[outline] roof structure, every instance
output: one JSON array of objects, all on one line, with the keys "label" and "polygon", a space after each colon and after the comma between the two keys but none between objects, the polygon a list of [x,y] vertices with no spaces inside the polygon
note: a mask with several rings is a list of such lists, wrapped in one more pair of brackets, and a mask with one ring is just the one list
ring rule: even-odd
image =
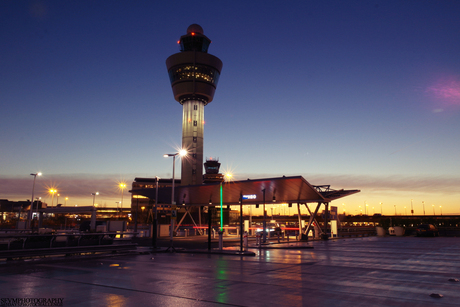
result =
[{"label": "roof structure", "polygon": [[[222,193],[223,205],[238,205],[242,195],[244,204],[262,204],[265,196],[265,203],[327,203],[340,198],[360,192],[360,190],[337,190],[331,189],[329,185],[316,186],[312,185],[301,176],[283,177],[236,181],[222,183]],[[221,183],[212,183],[199,185],[179,186],[175,187],[175,196],[176,204],[181,204],[189,206],[220,205]],[[171,203],[171,188],[164,188],[159,191],[158,203]],[[155,189],[150,188],[148,189],[137,189],[129,191],[135,195],[141,195],[155,200]]]}]

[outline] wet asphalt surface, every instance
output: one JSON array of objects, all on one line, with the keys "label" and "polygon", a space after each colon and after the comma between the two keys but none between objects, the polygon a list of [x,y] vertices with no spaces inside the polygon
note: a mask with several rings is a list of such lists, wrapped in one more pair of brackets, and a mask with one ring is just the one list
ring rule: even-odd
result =
[{"label": "wet asphalt surface", "polygon": [[[249,247],[257,255],[253,257],[244,256],[192,253],[151,253],[150,247],[139,247],[137,251],[129,254],[104,256],[99,258],[60,258],[7,262],[0,263],[0,304],[6,298],[62,298],[63,306],[460,306],[460,264],[460,238],[367,237],[298,243],[290,242],[262,249]],[[177,247],[207,249],[206,239],[195,244],[191,238],[175,241]],[[169,240],[163,240],[161,245],[169,245]],[[441,298],[433,297],[429,294],[441,294]]]}]

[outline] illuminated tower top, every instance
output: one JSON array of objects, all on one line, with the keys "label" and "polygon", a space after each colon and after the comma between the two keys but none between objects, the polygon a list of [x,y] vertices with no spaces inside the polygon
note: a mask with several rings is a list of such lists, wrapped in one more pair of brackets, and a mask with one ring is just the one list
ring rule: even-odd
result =
[{"label": "illuminated tower top", "polygon": [[175,100],[182,104],[186,101],[192,99],[201,100],[205,105],[213,100],[214,95],[222,68],[222,61],[218,58],[208,53],[208,48],[211,42],[209,38],[205,36],[202,27],[196,24],[192,24],[187,28],[187,33],[180,38],[179,43],[181,52],[171,55],[166,61],[166,63]]}]

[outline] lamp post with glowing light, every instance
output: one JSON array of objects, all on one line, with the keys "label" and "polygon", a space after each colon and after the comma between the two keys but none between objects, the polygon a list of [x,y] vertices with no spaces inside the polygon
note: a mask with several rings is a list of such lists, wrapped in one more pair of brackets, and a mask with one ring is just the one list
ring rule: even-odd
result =
[{"label": "lamp post with glowing light", "polygon": [[69,197],[65,197],[65,207],[68,199],[68,198]]},{"label": "lamp post with glowing light", "polygon": [[126,186],[126,184],[124,183],[120,183],[119,186],[121,189],[121,196],[120,209],[121,213],[123,209],[123,199],[124,189]]},{"label": "lamp post with glowing light", "polygon": [[117,219],[119,219],[119,209],[118,204],[119,206],[120,202],[116,202],[117,206],[116,209],[117,207]]},{"label": "lamp post with glowing light", "polygon": [[435,205],[434,204],[432,205],[433,211],[433,215],[435,215]]},{"label": "lamp post with glowing light", "polygon": [[[157,249],[158,226],[158,217],[157,213],[158,199],[158,182],[160,178],[161,177],[155,176],[156,182],[155,201],[155,206],[153,224],[152,230],[153,228],[152,239],[152,247],[153,249]],[[142,209],[143,211],[145,207],[142,207]]]},{"label": "lamp post with glowing light", "polygon": [[91,194],[93,197],[93,208],[95,205],[95,199],[96,195],[99,195],[99,192],[94,192],[96,193],[91,193]]},{"label": "lamp post with glowing light", "polygon": [[[28,228],[30,229],[31,227],[31,223],[33,215],[33,211],[34,197],[34,193],[35,181],[37,176],[41,176],[43,174],[40,172],[36,173],[33,173],[29,175],[34,176],[33,185],[32,193],[31,204],[29,214]],[[38,202],[37,205],[38,207]]]},{"label": "lamp post with glowing light", "polygon": [[54,195],[57,191],[56,189],[50,189],[49,192],[52,196],[52,199],[51,208],[53,207]]},{"label": "lamp post with glowing light", "polygon": [[173,206],[175,206],[174,192],[175,188],[175,160],[176,156],[181,156],[181,157],[185,156],[188,152],[184,149],[182,149],[178,152],[173,154],[164,154],[164,157],[173,157],[173,164],[172,179],[172,183],[171,204],[171,219],[170,240],[170,246],[168,249],[168,251],[170,247],[174,251],[173,242],[174,221],[173,216]]},{"label": "lamp post with glowing light", "polygon": [[438,206],[440,207],[440,213],[442,217],[442,206]]}]

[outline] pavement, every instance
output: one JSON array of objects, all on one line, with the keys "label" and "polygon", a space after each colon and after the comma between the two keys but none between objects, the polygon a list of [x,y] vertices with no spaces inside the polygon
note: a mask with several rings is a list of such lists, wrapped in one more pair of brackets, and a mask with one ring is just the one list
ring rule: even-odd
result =
[{"label": "pavement", "polygon": [[[408,237],[366,237],[293,243],[272,244],[265,248],[248,248],[255,256],[197,253],[152,253],[150,247],[140,246],[136,253],[107,256],[99,258],[90,257],[41,259],[0,263],[0,306],[20,302],[22,307],[27,302],[35,302],[35,306],[44,302],[53,302],[62,306],[412,306],[460,306],[460,239],[449,237],[426,238]],[[238,249],[230,244],[224,248]]]}]

